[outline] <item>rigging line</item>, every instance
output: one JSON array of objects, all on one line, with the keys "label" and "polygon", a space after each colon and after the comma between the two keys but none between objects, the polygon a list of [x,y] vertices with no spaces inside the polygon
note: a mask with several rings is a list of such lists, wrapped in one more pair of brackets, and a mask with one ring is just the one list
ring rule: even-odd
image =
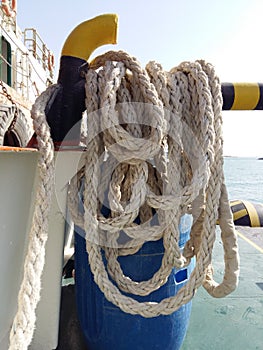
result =
[{"label": "rigging line", "polygon": [[[0,55],[0,59],[4,61],[10,68],[18,74],[23,77],[25,77],[25,78],[30,80],[31,83],[32,81],[29,75],[22,72],[24,71],[26,70],[22,68],[20,69],[23,71],[21,72],[16,68],[5,59],[1,53]],[[33,66],[32,62],[30,61],[31,64],[35,72],[38,76],[40,80],[41,80],[43,84],[47,84],[46,83],[38,73],[34,67]],[[29,60],[30,60],[27,54],[26,54]]]},{"label": "rigging line", "polygon": [[0,53],[0,57],[2,60],[3,61],[14,71],[21,76],[25,77],[25,78],[29,79],[29,75],[25,73],[23,73],[23,71],[25,71],[26,70],[21,67],[22,72],[21,72],[19,70],[6,60],[6,58],[1,54]]}]

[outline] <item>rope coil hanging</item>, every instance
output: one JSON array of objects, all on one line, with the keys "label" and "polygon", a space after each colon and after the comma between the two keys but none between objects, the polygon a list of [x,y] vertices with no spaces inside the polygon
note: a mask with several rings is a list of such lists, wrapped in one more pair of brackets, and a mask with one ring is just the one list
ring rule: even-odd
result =
[{"label": "rope coil hanging", "polygon": [[[86,104],[88,116],[87,152],[85,169],[72,180],[70,192],[72,216],[76,223],[85,230],[89,264],[95,280],[107,299],[126,312],[147,317],[170,314],[190,300],[199,286],[203,285],[210,294],[216,297],[222,297],[233,291],[237,284],[239,265],[237,249],[237,241],[224,182],[222,140],[222,100],[220,83],[212,66],[200,60],[193,63],[185,62],[168,72],[164,72],[159,64],[151,61],[144,70],[136,60],[123,52],[109,52],[94,59],[86,77]],[[125,276],[117,259],[119,255],[128,255],[138,251],[145,241],[163,239],[165,251],[160,268],[149,281],[137,282]],[[125,296],[122,291],[139,295],[147,295],[164,284],[174,267],[180,268],[186,265],[195,254],[196,266],[187,283],[174,297],[165,299],[158,303],[141,303],[130,297]],[[212,277],[211,257],[215,236],[215,230],[218,213],[225,253],[226,276],[221,284],[217,284]],[[195,221],[190,237],[182,254],[178,245],[179,239],[179,220],[191,204]],[[76,211],[76,197],[79,190],[78,184],[82,175],[84,176],[83,217]],[[104,201],[103,195],[108,192],[107,204],[110,210],[110,217],[106,217],[101,214],[101,205]],[[151,224],[153,210],[158,218],[158,224]],[[104,250],[107,260],[107,268],[103,262],[101,250]],[[134,222],[139,215],[140,226]],[[155,166],[151,165],[150,159],[154,159]],[[110,281],[109,276],[115,281],[116,285]]]},{"label": "rope coil hanging", "polygon": [[9,350],[26,350],[31,342],[33,337],[36,319],[36,308],[40,298],[41,282],[41,278],[45,262],[45,248],[48,235],[48,216],[51,203],[51,197],[53,189],[54,163],[54,148],[44,111],[47,103],[54,91],[55,85],[53,85],[40,95],[32,109],[31,115],[32,115],[34,126],[38,141],[40,154],[38,162],[39,176],[39,185],[36,195],[36,204],[33,215],[27,251],[24,266],[24,273],[18,296],[18,305],[17,312],[14,319],[10,334],[10,339]]},{"label": "rope coil hanging", "polygon": [[[220,84],[213,67],[203,61],[185,62],[168,72],[164,72],[159,64],[151,61],[144,70],[136,60],[123,52],[109,52],[94,60],[86,75],[86,105],[88,116],[85,159],[85,165],[70,182],[69,203],[74,222],[85,230],[89,263],[95,280],[107,299],[126,312],[147,317],[170,314],[189,301],[199,286],[203,285],[210,294],[216,297],[222,297],[233,291],[237,285],[239,270],[239,261],[236,236],[224,181],[222,143],[222,100]],[[54,170],[54,149],[45,117],[45,107],[56,86],[49,87],[37,100],[32,111],[41,156],[39,160],[40,183],[24,269],[24,276],[18,299],[18,309],[10,335],[10,349],[26,349],[32,340],[35,321],[35,309],[40,297],[40,284],[44,263],[48,211],[50,207]],[[149,281],[137,282],[124,275],[117,259],[119,255],[134,254],[146,241],[157,240],[162,238],[165,251],[160,268]],[[148,302],[142,303],[124,295],[122,291],[145,296],[164,285],[174,266],[180,268],[187,265],[193,256],[196,256],[196,265],[188,281],[175,296],[164,299],[159,303]],[[218,215],[225,254],[225,277],[220,285],[213,280],[211,258],[215,237],[215,229]],[[178,228],[181,216],[188,211],[191,206],[194,220],[190,238],[182,252],[178,245],[180,233]],[[78,209],[78,195],[81,183],[84,183],[83,202],[83,215]],[[105,203],[110,208],[110,217],[101,214],[101,203]],[[107,260],[107,268],[103,263],[101,251],[104,250]],[[116,285],[110,281],[109,275],[115,280]],[[108,192],[106,203],[103,197]],[[139,216],[141,223],[136,222]]]}]

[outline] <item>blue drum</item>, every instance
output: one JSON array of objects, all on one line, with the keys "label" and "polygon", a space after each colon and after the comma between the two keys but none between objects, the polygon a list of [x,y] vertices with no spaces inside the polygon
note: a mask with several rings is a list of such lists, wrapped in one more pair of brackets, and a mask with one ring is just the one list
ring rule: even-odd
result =
[{"label": "blue drum", "polygon": [[[180,349],[187,331],[191,310],[191,302],[184,305],[175,312],[167,316],[160,316],[152,318],[147,318],[137,315],[133,315],[125,313],[107,300],[94,281],[93,276],[90,270],[86,251],[85,240],[80,234],[75,233],[75,265],[76,291],[78,315],[87,346],[89,350],[152,350],[156,349],[175,350]],[[147,242],[143,246],[136,254],[119,258],[120,263],[125,274],[138,281],[148,280],[159,269],[164,251],[162,240],[154,242]],[[131,296],[139,301],[153,301],[157,302],[176,294],[181,287],[186,283],[194,267],[194,262],[192,261],[189,266],[180,270],[174,269],[166,284],[157,290],[146,296]],[[183,247],[189,236],[192,221],[192,217],[188,215],[184,215],[181,220],[180,225],[180,247]]]}]

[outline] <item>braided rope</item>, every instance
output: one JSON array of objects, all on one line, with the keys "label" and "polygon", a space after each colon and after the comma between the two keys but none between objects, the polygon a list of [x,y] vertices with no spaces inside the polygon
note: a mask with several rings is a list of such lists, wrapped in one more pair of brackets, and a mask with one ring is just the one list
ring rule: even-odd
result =
[{"label": "braided rope", "polygon": [[39,176],[40,183],[36,195],[36,205],[33,216],[27,253],[24,265],[24,274],[18,297],[18,308],[15,316],[10,334],[10,341],[9,350],[22,350],[27,349],[32,340],[36,318],[35,310],[40,299],[41,279],[45,261],[45,247],[48,235],[48,217],[51,201],[51,197],[53,185],[54,165],[54,154],[53,143],[50,134],[49,127],[46,121],[46,117],[44,112],[47,102],[54,91],[55,85],[53,85],[38,97],[32,109],[32,115],[34,126],[38,141],[40,155],[38,160]]},{"label": "braided rope", "polygon": [[[151,61],[144,71],[136,59],[123,52],[110,52],[96,58],[86,76],[86,103],[88,118],[88,130],[86,142],[85,165],[71,181],[69,194],[70,198],[69,205],[75,223],[86,231],[86,244],[90,266],[96,282],[107,298],[125,312],[150,317],[170,314],[189,301],[199,286],[203,285],[212,296],[223,297],[236,288],[239,271],[239,262],[236,236],[224,181],[222,143],[222,100],[220,84],[213,67],[203,61],[185,62],[168,72],[164,72],[159,64]],[[46,104],[56,86],[51,86],[37,99],[32,111],[40,152],[39,165],[40,183],[24,269],[24,276],[18,299],[18,308],[10,335],[10,350],[26,349],[32,340],[35,322],[35,310],[40,297],[40,282],[43,269],[48,226],[48,211],[50,207],[54,170],[54,150],[44,112]],[[147,281],[137,282],[124,275],[117,260],[118,256],[134,254],[145,242],[162,238],[165,250],[160,269]],[[195,254],[196,265],[187,283],[177,294],[158,303],[148,302],[143,303],[122,294],[121,290],[138,295],[147,295],[165,283],[173,268],[186,266]],[[211,257],[215,236],[215,229],[218,213],[225,254],[225,277],[219,285],[213,279]],[[178,244],[180,236],[179,221],[190,205],[195,220],[190,237],[182,253]],[[84,207],[83,216],[78,210],[78,193],[83,177],[84,181],[83,203]],[[104,201],[105,192],[109,192],[107,200],[111,216],[105,217],[101,212],[101,205]],[[102,248],[107,258],[107,267],[105,267],[102,257]],[[153,208],[158,222],[153,224]],[[109,274],[115,280],[117,287],[110,281]],[[140,225],[134,222],[139,215]]]},{"label": "braided rope", "polygon": [[[87,135],[86,145],[88,149],[84,174],[84,190],[83,197],[84,213],[82,217],[75,209],[78,180],[73,179],[71,185],[71,209],[73,217],[77,219],[77,224],[85,230],[89,264],[95,280],[107,299],[126,312],[147,317],[170,314],[189,301],[199,286],[203,285],[210,294],[216,297],[225,296],[235,289],[238,280],[239,262],[236,237],[224,183],[222,139],[222,99],[219,79],[216,75],[213,66],[202,61],[185,62],[168,72],[164,72],[159,64],[151,61],[144,70],[136,59],[123,52],[111,52],[96,58],[86,76],[86,104],[88,115]],[[165,249],[160,269],[147,281],[137,282],[125,276],[117,259],[121,255],[128,255],[138,251],[145,242],[162,238]],[[143,303],[124,295],[121,291],[139,295],[147,295],[164,284],[174,267],[179,268],[188,264],[196,254],[196,265],[188,281],[175,296],[164,299],[158,303],[147,302]],[[215,238],[215,228],[219,212],[225,255],[225,276],[221,284],[217,284],[212,277],[211,257]],[[195,222],[192,229],[191,236],[182,253],[178,244],[180,236],[179,219],[192,206]],[[106,201],[111,213],[108,218],[101,213],[101,202],[104,203],[104,193],[108,193]],[[158,224],[152,224],[152,208],[157,212]],[[107,267],[103,263],[102,250],[104,250],[107,261]],[[139,215],[141,221],[139,225],[134,222]],[[116,285],[109,280],[109,275],[115,281]],[[155,166],[150,165],[153,158]]]}]

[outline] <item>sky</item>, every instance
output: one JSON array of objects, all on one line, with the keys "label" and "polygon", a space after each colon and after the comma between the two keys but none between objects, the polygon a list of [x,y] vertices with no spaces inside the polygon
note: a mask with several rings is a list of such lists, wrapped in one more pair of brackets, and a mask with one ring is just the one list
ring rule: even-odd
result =
[{"label": "sky", "polygon": [[[93,53],[92,58],[109,50],[123,50],[136,57],[144,67],[150,60],[158,61],[167,71],[185,61],[194,61],[198,59],[203,59],[213,64],[221,82],[263,82],[263,29],[262,25],[263,9],[263,0],[153,0],[149,1],[135,0],[77,0],[73,1],[65,0],[47,0],[43,1],[23,0],[17,0],[18,9],[17,20],[18,25],[22,30],[26,28],[35,28],[48,47],[55,54],[56,78],[59,67],[59,61],[63,45],[70,32],[79,24],[98,15],[106,13],[116,13],[119,18],[118,41],[117,45],[106,45],[98,49]],[[224,111],[223,116],[224,146],[224,154],[234,156],[263,157],[263,111]]]}]

